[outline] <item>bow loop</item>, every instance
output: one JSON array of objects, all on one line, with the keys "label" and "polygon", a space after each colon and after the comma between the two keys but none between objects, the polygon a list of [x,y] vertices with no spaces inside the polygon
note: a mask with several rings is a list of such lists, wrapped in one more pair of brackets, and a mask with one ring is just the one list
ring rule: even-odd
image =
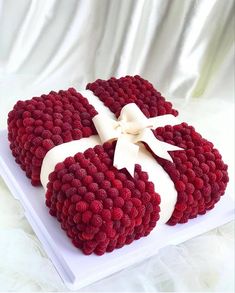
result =
[{"label": "bow loop", "polygon": [[122,108],[118,121],[121,121],[124,125],[126,133],[134,134],[138,134],[139,132],[147,127],[148,127],[149,122],[147,118],[135,103],[131,103],[129,104],[128,104]]},{"label": "bow loop", "polygon": [[167,160],[172,161],[169,151],[183,150],[182,148],[160,141],[154,135],[151,129],[152,129],[169,124],[175,124],[177,118],[172,115],[164,115],[148,119],[134,102],[123,107],[120,113],[118,120],[114,119],[102,114],[98,114],[92,119],[102,143],[109,141],[117,140],[114,156],[114,166],[119,169],[126,168],[131,175],[134,176],[134,169],[139,149],[138,143],[145,142],[156,155]]}]

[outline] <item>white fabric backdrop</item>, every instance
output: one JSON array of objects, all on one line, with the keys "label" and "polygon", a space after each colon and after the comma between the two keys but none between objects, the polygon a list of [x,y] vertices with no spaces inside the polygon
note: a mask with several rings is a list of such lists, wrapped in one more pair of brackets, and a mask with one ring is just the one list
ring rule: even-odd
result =
[{"label": "white fabric backdrop", "polygon": [[[234,1],[228,0],[87,0],[80,1],[71,0],[0,0],[0,129],[5,128],[7,114],[18,99],[24,99],[50,91],[70,87],[83,88],[87,82],[100,78],[130,74],[140,74],[151,81],[166,97],[172,101],[185,119],[194,125],[206,137],[212,140],[221,151],[226,161],[230,163],[230,195],[234,194],[234,71]],[[122,290],[131,291],[168,291],[233,290],[233,272],[234,268],[231,255],[233,251],[233,223],[180,245],[165,248],[154,258],[90,286],[87,290],[104,291]],[[13,199],[3,181],[0,179],[0,290],[65,290],[62,283],[24,217],[17,201]]]}]

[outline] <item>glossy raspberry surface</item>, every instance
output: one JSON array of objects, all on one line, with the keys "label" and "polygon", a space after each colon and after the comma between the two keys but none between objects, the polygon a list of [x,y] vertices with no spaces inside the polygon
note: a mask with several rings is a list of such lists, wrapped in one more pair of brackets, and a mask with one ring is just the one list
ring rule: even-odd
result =
[{"label": "glossy raspberry surface", "polygon": [[[173,181],[178,194],[176,206],[171,218],[169,219],[168,224],[173,225],[180,223],[184,223],[200,214],[205,214],[207,210],[212,209],[216,203],[224,193],[227,185],[228,179],[227,166],[223,161],[221,156],[218,150],[214,148],[213,144],[202,137],[192,126],[183,123],[174,127],[170,126],[160,127],[153,132],[157,138],[163,141],[183,148],[183,151],[171,152],[173,163],[170,162],[153,155],[169,175]],[[93,91],[108,108],[118,117],[122,107],[128,103],[135,102],[148,118],[166,114],[172,114],[177,116],[178,112],[172,108],[171,103],[167,102],[155,88],[150,83],[139,76],[127,76],[119,79],[113,78],[106,80],[98,80],[87,85],[87,88]]]},{"label": "glossy raspberry surface", "polygon": [[[50,174],[50,180],[46,196],[46,203],[50,210],[51,215],[56,216],[62,227],[71,239],[74,245],[81,249],[86,254],[94,253],[100,255],[130,243],[135,240],[148,235],[155,226],[159,217],[160,205],[160,196],[154,191],[153,184],[149,182],[147,173],[143,172],[140,166],[136,166],[136,171],[133,179],[125,170],[118,170],[112,166],[114,145],[110,143],[107,143],[102,146],[97,146],[88,150],[83,153],[79,153],[73,158],[68,158],[63,162],[58,164],[55,168],[54,172]],[[105,182],[110,184],[103,184]]]},{"label": "glossy raspberry surface", "polygon": [[91,90],[95,95],[99,97],[106,107],[107,107],[118,117],[123,106],[129,103],[136,103],[138,107],[142,110],[146,117],[154,117],[167,114],[178,115],[178,111],[172,108],[172,104],[170,102],[166,101],[164,97],[155,89],[151,83],[137,75],[135,76],[130,76],[122,77],[118,79],[113,77],[108,80],[103,80],[99,79],[94,82],[87,85],[87,89]]},{"label": "glossy raspberry surface", "polygon": [[11,151],[17,162],[26,173],[27,177],[30,177],[32,185],[40,185],[40,172],[43,159],[48,151],[55,146],[62,143],[80,139],[83,137],[88,137],[96,132],[91,118],[97,113],[96,111],[81,94],[77,93],[76,90],[72,88],[66,91],[51,92],[47,95],[43,95],[40,97],[35,97],[30,100],[24,101],[18,101],[8,116],[8,138],[10,142]]}]

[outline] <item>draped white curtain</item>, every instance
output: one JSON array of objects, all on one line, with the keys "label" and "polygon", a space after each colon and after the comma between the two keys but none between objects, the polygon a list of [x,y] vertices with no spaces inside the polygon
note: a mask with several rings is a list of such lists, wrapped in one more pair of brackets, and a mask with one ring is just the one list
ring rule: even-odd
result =
[{"label": "draped white curtain", "polygon": [[[184,109],[185,117],[197,125],[200,131],[212,140],[217,138],[219,148],[224,149],[225,159],[229,161],[234,150],[232,139],[234,84],[234,0],[0,0],[0,129],[6,127],[7,114],[18,99],[24,99],[50,91],[71,87],[82,88],[89,82],[99,78],[105,79],[114,76],[118,77],[128,74],[139,74],[150,81],[181,110],[184,102],[191,102]],[[141,265],[116,275],[89,287],[90,290],[113,290],[113,283],[117,290],[161,290],[165,291],[174,290],[224,290],[232,288],[232,275],[233,269],[230,262],[233,244],[231,233],[234,226],[230,225],[176,247],[166,248],[160,255]],[[0,290],[60,290],[64,288],[52,265],[43,252],[41,246],[24,218],[20,207],[12,197],[0,178]]]},{"label": "draped white curtain", "polygon": [[98,78],[105,78],[130,74],[140,74],[150,80],[166,95],[173,97],[195,97],[203,95],[207,90],[215,87],[218,82],[222,85],[226,82],[226,95],[231,90],[232,80],[234,49],[233,27],[234,23],[234,0],[79,0],[0,0],[0,73],[2,79],[6,78],[18,86],[18,75],[20,75],[20,83],[24,82],[27,87],[32,83],[42,83],[41,87],[52,87],[59,88],[73,85],[83,86],[88,82]]}]

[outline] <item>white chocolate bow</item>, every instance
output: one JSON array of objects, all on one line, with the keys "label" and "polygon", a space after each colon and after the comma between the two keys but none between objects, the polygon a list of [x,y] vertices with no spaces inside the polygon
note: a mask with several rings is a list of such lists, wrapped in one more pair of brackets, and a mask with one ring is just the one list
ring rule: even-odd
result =
[{"label": "white chocolate bow", "polygon": [[174,124],[176,117],[170,114],[151,118],[147,118],[135,103],[130,103],[123,107],[118,120],[116,120],[104,114],[98,114],[92,119],[101,141],[103,143],[110,141],[117,140],[114,156],[114,160],[113,165],[118,169],[126,168],[130,175],[134,176],[134,170],[138,155],[139,147],[138,143],[145,142],[156,155],[172,162],[172,158],[168,152],[171,151],[183,150],[182,148],[160,141],[154,135],[151,129],[155,129],[158,127],[170,124]]}]

